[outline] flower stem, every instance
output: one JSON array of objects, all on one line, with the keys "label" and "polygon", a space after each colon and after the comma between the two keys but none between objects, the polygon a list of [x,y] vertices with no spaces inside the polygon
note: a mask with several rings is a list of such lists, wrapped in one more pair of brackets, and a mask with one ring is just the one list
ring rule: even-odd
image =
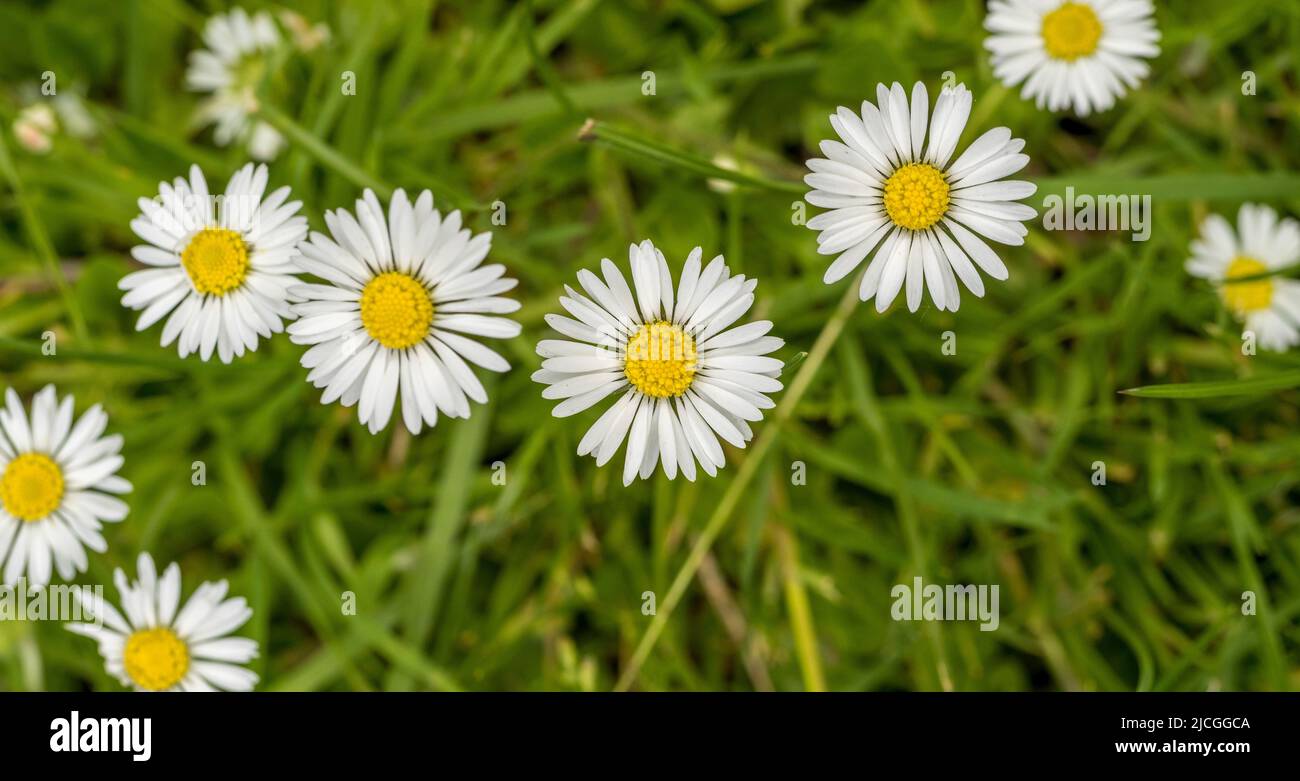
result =
[{"label": "flower stem", "polygon": [[393,188],[374,175],[365,170],[340,153],[315,134],[300,125],[287,115],[268,103],[262,102],[257,113],[259,117],[268,123],[323,164],[358,186],[372,189],[383,200],[391,197]]},{"label": "flower stem", "polygon": [[579,139],[586,141],[599,141],[617,149],[673,166],[703,177],[722,180],[757,189],[803,196],[810,189],[801,182],[774,179],[756,176],[718,166],[702,158],[637,135],[602,121],[589,119],[579,133]]},{"label": "flower stem", "polygon": [[[277,129],[285,136],[323,164],[358,186],[372,189],[383,200],[390,199],[395,188],[380,177],[370,173],[331,146],[317,134],[299,124],[286,114],[268,103],[262,103],[256,115]],[[491,208],[477,201],[467,194],[421,174],[422,184],[436,196],[464,212],[480,212]]]},{"label": "flower stem", "polygon": [[765,457],[841,333],[858,302],[859,276],[845,291],[834,312],[823,327],[807,357],[778,405],[770,422],[765,425],[739,469],[675,577],[664,600],[659,603],[657,611],[616,685],[615,691],[627,691],[635,681],[640,669],[663,631],[670,616],[694,578],[718,534],[722,531]]},{"label": "flower stem", "polygon": [[547,89],[566,113],[572,115],[577,113],[576,107],[555,70],[538,45],[534,19],[534,2],[530,0],[522,15],[525,39],[527,44],[528,51],[538,75]]}]

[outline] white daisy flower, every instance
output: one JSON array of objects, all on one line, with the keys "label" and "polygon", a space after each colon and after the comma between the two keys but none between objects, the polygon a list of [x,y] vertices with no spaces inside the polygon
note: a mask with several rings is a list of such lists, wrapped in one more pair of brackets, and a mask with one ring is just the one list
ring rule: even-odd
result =
[{"label": "white daisy flower", "polygon": [[863,101],[860,115],[842,106],[829,120],[843,142],[828,140],[819,145],[825,157],[806,161],[812,172],[804,180],[813,190],[805,197],[809,204],[831,210],[808,221],[808,227],[818,231],[819,254],[838,255],[824,274],[824,283],[833,284],[852,272],[874,248],[876,252],[861,281],[859,295],[864,302],[875,296],[877,312],[885,311],[905,283],[908,308],[915,313],[926,288],[939,310],[957,311],[960,300],[957,278],[976,296],[984,296],[984,286],[977,267],[999,281],[1008,278],[1007,266],[979,235],[1007,245],[1022,245],[1028,230],[1020,222],[1036,217],[1034,208],[1015,202],[1036,192],[1036,185],[1022,181],[1000,181],[1028,165],[1029,157],[1020,153],[1025,143],[1004,126],[987,131],[953,161],[952,157],[971,110],[972,94],[962,85],[942,90],[931,117],[925,84],[915,83],[910,104],[901,84],[877,85],[878,104]]},{"label": "white daisy flower", "polygon": [[1038,107],[1057,112],[1071,107],[1079,116],[1110,109],[1128,90],[1136,87],[1150,73],[1146,59],[1158,56],[1160,35],[1153,18],[1154,8],[1150,0],[992,0],[984,25],[991,33],[984,45],[991,52],[994,74],[1009,88],[1024,82],[1021,97],[1034,99]]},{"label": "white daisy flower", "polygon": [[[1243,204],[1240,209],[1236,234],[1226,219],[1217,214],[1208,216],[1200,225],[1200,237],[1191,243],[1191,257],[1185,265],[1191,275],[1214,282],[1226,306],[1245,323],[1245,332],[1254,332],[1260,347],[1283,352],[1300,342],[1300,281],[1279,276],[1259,276],[1300,262],[1300,223],[1291,218],[1281,218],[1273,209],[1263,205]],[[1242,277],[1257,277],[1246,281],[1233,282]]]},{"label": "white daisy flower", "polygon": [[258,161],[273,160],[285,142],[276,130],[264,122],[249,119],[257,107],[255,91],[269,63],[269,53],[280,43],[280,36],[271,15],[264,11],[250,16],[240,7],[227,14],[218,14],[208,20],[202,36],[208,48],[191,52],[185,83],[190,90],[212,94],[199,107],[198,120],[201,125],[215,124],[214,139],[219,146],[226,146],[236,140],[246,143],[250,155]]},{"label": "white daisy flower", "polygon": [[159,579],[151,555],[141,552],[137,564],[138,580],[130,584],[121,568],[115,569],[114,578],[125,616],[104,600],[81,601],[81,606],[97,623],[68,624],[69,630],[96,640],[108,673],[138,691],[250,691],[256,685],[259,676],[242,666],[258,656],[258,644],[252,639],[228,636],[247,622],[253,613],[243,597],[226,599],[227,581],[203,582],[181,608],[181,573],[176,563],[170,564]]},{"label": "white daisy flower", "polygon": [[47,386],[34,396],[30,419],[13,389],[6,390],[4,408],[0,410],[0,562],[4,563],[3,582],[11,586],[24,576],[31,584],[44,585],[50,581],[52,566],[65,581],[88,568],[86,548],[102,553],[108,546],[101,533],[102,523],[123,521],[129,506],[115,495],[130,493],[132,485],[116,473],[125,461],[119,453],[124,441],[120,435],[103,436],[109,419],[98,404],[92,407],[73,423],[74,399],[70,394],[60,401],[53,386]]},{"label": "white daisy flower", "polygon": [[676,290],[664,255],[648,240],[629,248],[634,290],[611,260],[602,259],[603,280],[589,270],[579,271],[578,280],[590,298],[568,287],[559,302],[575,319],[553,314],[545,316],[549,325],[568,339],[540,341],[536,351],[545,360],[531,379],[549,386],[541,393],[546,399],[564,399],[552,410],[555,417],[571,416],[615,393],[623,394],[589,429],[577,447],[578,455],[592,455],[600,466],[608,462],[627,438],[623,483],[649,478],[661,462],[665,476],[673,480],[679,471],[693,482],[697,464],[712,477],[726,462],[720,439],[740,449],[754,436],[748,423],[762,420],[762,411],[775,406],[767,395],[781,390],[782,360],[767,356],[784,345],[781,339],[767,335],[773,323],[762,320],[729,329],[753,305],[757,280],[731,275],[721,255],[701,269],[702,248],[695,248],[686,260]]},{"label": "white daisy flower", "polygon": [[500,296],[518,283],[505,276],[502,264],[481,265],[489,252],[492,235],[463,229],[459,210],[444,216],[434,208],[431,191],[424,190],[413,205],[401,188],[392,195],[387,218],[375,194],[367,189],[356,203],[356,217],[343,208],[324,214],[332,238],[316,232],[301,246],[300,268],[328,282],[294,286],[290,292],[306,301],[294,307],[300,319],[287,329],[293,342],[312,346],[301,358],[310,382],[324,390],[321,403],[359,404],[359,420],[375,434],[387,426],[400,390],[401,417],[409,431],[418,435],[424,423],[435,426],[439,412],[450,417],[470,417],[469,400],[486,404],[488,394],[468,363],[496,372],[505,372],[510,366],[501,355],[468,337],[512,338],[522,331],[518,323],[498,316],[519,310],[520,303]]},{"label": "white daisy flower", "polygon": [[120,280],[124,307],[144,310],[136,325],[142,331],[171,313],[161,335],[162,347],[176,341],[181,358],[197,352],[205,362],[216,352],[224,364],[257,348],[258,340],[283,331],[283,320],[292,317],[286,289],[296,282],[293,255],[307,232],[307,218],[295,215],[302,203],[287,201],[291,188],[282,186],[263,199],[268,177],[266,165],[242,167],[229,181],[224,195],[210,197],[204,176],[197,166],[191,166],[189,182],[179,177],[171,184],[161,182],[159,198],[138,200],[142,214],[131,222],[132,231],[149,244],[133,247],[132,258],[153,268],[132,273]]}]

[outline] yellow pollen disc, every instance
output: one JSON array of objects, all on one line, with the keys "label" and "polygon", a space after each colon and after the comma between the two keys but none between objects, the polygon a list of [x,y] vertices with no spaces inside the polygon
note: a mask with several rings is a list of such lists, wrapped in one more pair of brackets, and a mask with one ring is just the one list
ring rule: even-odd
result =
[{"label": "yellow pollen disc", "polygon": [[261,82],[266,70],[266,58],[257,55],[243,57],[231,70],[233,86],[237,89],[253,89]]},{"label": "yellow pollen disc", "polygon": [[153,691],[161,691],[170,689],[182,680],[189,669],[190,657],[187,645],[169,628],[159,628],[139,630],[130,635],[125,644],[123,659],[126,672],[139,687]]},{"label": "yellow pollen disc", "polygon": [[218,296],[223,296],[243,285],[249,269],[248,247],[238,232],[222,228],[206,228],[195,234],[181,254],[182,264],[198,292]]},{"label": "yellow pollen disc", "polygon": [[950,187],[939,170],[927,163],[909,163],[897,169],[885,182],[883,200],[888,217],[897,225],[912,230],[924,230],[939,221],[948,210]]},{"label": "yellow pollen disc", "polygon": [[693,382],[697,360],[695,339],[680,328],[663,320],[641,326],[627,344],[624,369],[624,374],[634,387],[649,396],[657,398],[677,397],[683,395]]},{"label": "yellow pollen disc", "polygon": [[61,469],[50,457],[39,453],[25,453],[19,455],[8,464],[0,478],[0,500],[9,515],[23,521],[34,522],[46,518],[60,506],[64,491],[64,482]]},{"label": "yellow pollen disc", "polygon": [[1273,290],[1273,282],[1269,277],[1235,283],[1230,280],[1266,273],[1268,269],[1264,263],[1249,257],[1237,257],[1228,267],[1222,289],[1223,296],[1229,308],[1242,315],[1269,308],[1272,302]]},{"label": "yellow pollen disc", "polygon": [[1044,16],[1041,33],[1047,53],[1054,59],[1070,61],[1093,54],[1097,48],[1103,29],[1095,11],[1089,5],[1075,2],[1065,2],[1054,11]]},{"label": "yellow pollen disc", "polygon": [[370,336],[387,348],[398,350],[417,345],[427,336],[433,319],[434,309],[430,294],[423,284],[408,274],[397,272],[386,272],[375,277],[364,287],[360,302],[360,314],[362,322]]}]

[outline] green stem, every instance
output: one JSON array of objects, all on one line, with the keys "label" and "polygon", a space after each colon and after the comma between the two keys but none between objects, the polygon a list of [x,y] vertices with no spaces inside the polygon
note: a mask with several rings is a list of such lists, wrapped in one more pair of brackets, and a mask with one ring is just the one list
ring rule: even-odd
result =
[{"label": "green stem", "polygon": [[827,687],[818,652],[818,642],[807,592],[801,576],[797,541],[792,530],[784,526],[778,526],[775,533],[776,546],[792,633],[794,635],[796,655],[798,659],[806,691],[825,692]]},{"label": "green stem", "polygon": [[859,276],[845,291],[834,312],[823,327],[806,359],[779,403],[770,422],[765,425],[738,471],[674,579],[666,596],[616,684],[616,691],[627,691],[635,681],[640,670],[663,631],[669,618],[695,576],[714,541],[725,526],[765,457],[835,343],[858,302]]},{"label": "green stem", "polygon": [[[108,365],[136,367],[180,374],[211,374],[219,372],[242,371],[253,369],[263,369],[274,364],[267,362],[247,362],[228,365],[181,359],[175,356],[152,354],[143,355],[131,353],[58,347],[58,357]],[[0,335],[0,347],[33,356],[42,355],[42,343]]]},{"label": "green stem", "polygon": [[1300,264],[1289,264],[1289,265],[1268,269],[1262,272],[1246,275],[1230,277],[1223,280],[1218,284],[1226,286],[1251,282],[1266,279],[1277,276],[1285,276],[1300,269]]},{"label": "green stem", "polygon": [[[264,558],[293,592],[306,612],[308,621],[345,670],[352,665],[352,661],[342,654],[339,634],[329,617],[329,610],[337,604],[332,594],[317,595],[306,581],[288,548],[271,526],[256,491],[241,462],[233,441],[233,428],[225,418],[219,418],[212,424],[217,440],[218,464],[227,487],[229,506]],[[455,691],[461,688],[450,675],[422,655],[419,651],[367,617],[356,615],[347,617],[356,634],[405,672],[437,690]]]},{"label": "green stem", "polygon": [[1300,369],[1245,379],[1154,385],[1121,390],[1120,394],[1149,398],[1186,399],[1215,398],[1233,396],[1260,395],[1280,390],[1288,390],[1300,386]]},{"label": "green stem", "polygon": [[[438,92],[429,89],[404,112],[401,126],[389,137],[404,143],[427,143],[552,118],[565,110],[548,86],[540,88],[522,90],[501,98],[485,99],[458,107],[442,105]],[[822,62],[820,57],[808,53],[786,57],[767,58],[737,63],[726,63],[690,69],[689,78],[685,70],[657,70],[656,97],[661,99],[687,94],[687,85],[718,88],[769,78],[797,77],[816,70]],[[645,82],[641,74],[615,76],[568,85],[566,92],[580,111],[593,112],[617,108],[648,99],[642,92]],[[546,42],[544,27],[539,38],[539,52]]]},{"label": "green stem", "polygon": [[378,196],[385,200],[391,197],[393,189],[376,176],[357,165],[336,150],[315,134],[300,125],[287,115],[268,103],[262,103],[257,113],[259,117],[277,129],[284,135],[319,161],[356,185],[374,190]]},{"label": "green stem", "polygon": [[1148,195],[1162,203],[1183,202],[1199,199],[1219,201],[1250,200],[1278,200],[1300,196],[1300,175],[1293,173],[1259,173],[1239,174],[1205,171],[1207,172],[1157,175],[1067,173],[1056,176],[1030,179],[1039,186],[1034,199],[1044,199],[1051,195],[1064,197],[1071,188],[1076,197],[1087,196],[1128,194],[1132,196]]},{"label": "green stem", "polygon": [[670,165],[703,177],[723,180],[758,189],[789,194],[803,195],[810,189],[800,182],[755,176],[717,166],[704,159],[645,138],[604,122],[590,119],[580,132],[579,139],[587,141],[598,141],[614,148]]},{"label": "green stem", "polygon": [[63,272],[57,255],[45,229],[26,194],[4,139],[0,135],[0,173],[10,185],[20,209],[20,213],[26,231],[37,255],[45,265],[53,283],[60,294],[78,340],[89,344],[88,329],[84,317],[76,301],[71,288]]},{"label": "green stem", "polygon": [[[285,136],[323,164],[358,186],[371,189],[383,200],[391,199],[394,187],[350,160],[311,131],[303,127],[286,114],[268,103],[263,103],[258,110],[258,116],[281,132]],[[438,198],[447,200],[454,206],[465,212],[483,211],[485,207],[466,194],[439,182],[431,181],[427,176],[421,175],[424,185]]]},{"label": "green stem", "polygon": [[566,113],[572,115],[577,115],[577,108],[564,87],[561,80],[549,61],[541,51],[538,45],[533,16],[535,11],[533,1],[529,0],[523,15],[523,27],[528,50],[535,69],[545,86]]}]

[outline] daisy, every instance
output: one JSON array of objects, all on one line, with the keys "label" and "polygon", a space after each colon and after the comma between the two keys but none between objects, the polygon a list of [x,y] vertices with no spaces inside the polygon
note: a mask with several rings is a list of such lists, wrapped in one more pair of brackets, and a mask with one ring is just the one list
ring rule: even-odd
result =
[{"label": "daisy", "polygon": [[[1267,206],[1244,204],[1240,208],[1236,235],[1227,220],[1218,215],[1210,215],[1201,224],[1200,237],[1191,243],[1191,257],[1185,265],[1191,275],[1215,282],[1226,306],[1245,323],[1245,330],[1255,334],[1261,347],[1282,352],[1300,342],[1300,281],[1277,276],[1259,276],[1297,263],[1300,259],[1300,223],[1290,217],[1279,220],[1278,214]],[[1239,282],[1232,281],[1243,277],[1261,277]]]},{"label": "daisy", "polygon": [[281,40],[271,15],[263,11],[250,16],[240,7],[227,14],[219,14],[208,19],[202,37],[208,48],[191,52],[185,83],[190,90],[212,94],[199,107],[198,120],[201,125],[215,124],[214,139],[219,146],[226,146],[237,139],[246,143],[250,155],[256,160],[273,160],[285,142],[276,130],[264,122],[251,120],[249,115],[258,109],[255,91],[269,63],[269,54]]},{"label": "daisy", "polygon": [[942,90],[931,117],[925,85],[917,81],[909,101],[901,84],[877,85],[878,104],[863,101],[860,115],[842,106],[829,120],[842,141],[822,141],[823,157],[806,161],[812,172],[804,180],[813,190],[805,197],[809,204],[831,210],[808,221],[808,227],[818,231],[819,254],[838,255],[824,274],[824,283],[833,284],[852,272],[874,248],[875,253],[858,289],[863,302],[875,296],[877,312],[886,310],[905,283],[908,308],[915,313],[926,288],[939,310],[957,311],[960,299],[957,279],[980,298],[985,290],[978,269],[1001,281],[1009,277],[1005,264],[980,236],[1008,245],[1022,245],[1028,230],[1020,223],[1037,215],[1033,208],[1013,202],[1035,193],[1037,185],[1022,181],[1000,181],[1026,166],[1030,159],[1020,152],[1025,143],[1003,126],[985,132],[954,160],[953,155],[972,106],[972,94],[962,85]]},{"label": "daisy", "polygon": [[984,45],[991,52],[994,74],[1009,88],[1024,82],[1021,96],[1034,99],[1038,107],[1058,111],[1071,107],[1079,116],[1110,109],[1118,99],[1148,76],[1149,66],[1144,60],[1158,56],[1160,35],[1153,18],[1154,8],[1150,0],[992,0],[984,25],[991,33]]},{"label": "daisy", "polygon": [[204,176],[197,166],[191,166],[189,181],[178,177],[171,185],[161,182],[159,198],[138,200],[142,213],[130,225],[147,244],[132,248],[132,257],[152,268],[132,273],[120,280],[124,306],[143,311],[136,328],[143,331],[170,313],[161,338],[162,347],[176,341],[181,358],[196,352],[207,362],[215,350],[223,364],[257,348],[259,338],[283,331],[283,319],[292,317],[286,289],[296,281],[292,257],[307,232],[307,218],[295,215],[302,203],[287,202],[291,188],[282,186],[263,199],[268,177],[266,165],[242,167],[229,181],[224,196],[210,197]]},{"label": "daisy", "polygon": [[576,453],[595,457],[598,466],[608,462],[627,438],[623,483],[649,478],[661,462],[665,476],[673,480],[679,471],[693,482],[697,464],[712,477],[726,462],[719,438],[742,449],[753,435],[748,423],[762,420],[762,410],[775,406],[765,394],[781,391],[781,360],[767,356],[784,345],[781,339],[767,335],[773,323],[762,320],[729,329],[753,305],[756,280],[731,275],[721,255],[701,269],[702,250],[697,247],[686,260],[676,290],[665,256],[648,240],[629,248],[633,288],[610,259],[602,259],[603,280],[587,269],[577,275],[586,296],[567,286],[559,302],[575,319],[553,314],[545,316],[549,325],[568,339],[540,341],[536,351],[544,360],[532,379],[547,386],[542,397],[562,400],[553,410],[554,417],[567,417],[588,408],[615,393],[621,394],[580,440]]},{"label": "daisy", "polygon": [[114,495],[130,493],[132,485],[116,474],[124,461],[119,452],[124,441],[120,435],[103,436],[109,418],[97,404],[73,423],[74,399],[69,394],[60,401],[53,386],[47,386],[34,397],[30,419],[14,390],[8,388],[0,415],[0,562],[4,562],[3,583],[12,585],[25,575],[27,582],[43,586],[50,581],[52,566],[65,581],[88,568],[86,548],[102,553],[108,548],[100,529],[102,522],[119,522],[127,515],[128,506]]},{"label": "daisy", "polygon": [[258,656],[258,644],[252,639],[228,636],[248,621],[253,612],[243,597],[226,599],[227,581],[203,582],[181,608],[181,573],[176,563],[170,564],[159,579],[151,555],[142,552],[137,561],[138,580],[130,584],[121,568],[114,570],[115,585],[121,597],[122,613],[102,599],[80,604],[96,623],[68,624],[69,630],[96,640],[109,674],[138,691],[251,691],[259,676],[242,666]]},{"label": "daisy", "polygon": [[410,432],[418,435],[424,423],[435,426],[439,413],[451,417],[470,417],[469,400],[486,404],[488,394],[468,363],[496,372],[505,372],[510,366],[497,352],[468,337],[512,338],[522,331],[518,323],[498,316],[519,310],[519,302],[499,296],[517,285],[501,264],[482,265],[490,249],[491,235],[463,229],[459,210],[444,217],[434,206],[431,191],[424,190],[413,204],[400,188],[392,196],[387,216],[374,193],[368,189],[356,203],[356,217],[343,208],[324,214],[332,238],[316,232],[301,246],[300,268],[326,282],[291,287],[291,293],[307,302],[293,307],[300,319],[287,328],[293,342],[312,346],[301,358],[310,382],[323,390],[322,403],[358,404],[359,421],[376,434],[387,426],[400,393],[401,417]]}]

